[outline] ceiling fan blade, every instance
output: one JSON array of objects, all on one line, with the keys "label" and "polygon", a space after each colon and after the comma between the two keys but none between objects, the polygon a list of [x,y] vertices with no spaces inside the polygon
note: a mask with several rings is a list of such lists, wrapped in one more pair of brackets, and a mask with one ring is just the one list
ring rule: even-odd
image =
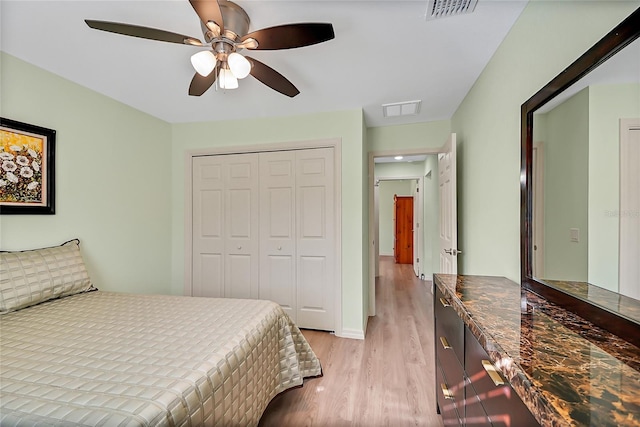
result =
[{"label": "ceiling fan blade", "polygon": [[219,27],[219,34],[224,34],[224,27],[223,18],[220,6],[217,0],[189,0],[193,8],[194,9],[204,25],[211,30],[215,32],[215,26],[210,23],[213,22]]},{"label": "ceiling fan blade", "polygon": [[251,69],[250,74],[262,83],[279,92],[290,97],[294,97],[300,93],[298,89],[287,79],[282,75],[270,67],[255,59],[245,56],[245,57],[251,64]]},{"label": "ceiling fan blade", "polygon": [[193,37],[148,27],[113,22],[92,20],[85,20],[86,24],[90,27],[94,29],[130,36],[160,41],[200,46],[203,45],[201,41]]},{"label": "ceiling fan blade", "polygon": [[258,44],[256,50],[273,50],[295,48],[311,45],[327,41],[333,39],[335,36],[332,24],[328,23],[299,23],[295,24],[288,24],[257,30],[246,35],[241,38],[240,43],[250,38],[257,40]]},{"label": "ceiling fan blade", "polygon": [[215,81],[217,77],[217,67],[206,77],[196,73],[193,78],[189,87],[189,96],[201,96],[205,92],[212,86]]}]

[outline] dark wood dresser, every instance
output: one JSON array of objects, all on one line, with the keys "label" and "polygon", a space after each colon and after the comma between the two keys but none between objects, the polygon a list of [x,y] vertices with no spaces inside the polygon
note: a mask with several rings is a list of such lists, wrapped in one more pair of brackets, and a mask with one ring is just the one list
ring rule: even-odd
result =
[{"label": "dark wood dresser", "polygon": [[640,426],[640,349],[531,293],[526,295],[532,311],[523,315],[520,311],[520,286],[503,277],[440,275],[434,276],[434,299],[436,359],[436,391],[438,407],[445,425],[484,426],[609,426]]}]

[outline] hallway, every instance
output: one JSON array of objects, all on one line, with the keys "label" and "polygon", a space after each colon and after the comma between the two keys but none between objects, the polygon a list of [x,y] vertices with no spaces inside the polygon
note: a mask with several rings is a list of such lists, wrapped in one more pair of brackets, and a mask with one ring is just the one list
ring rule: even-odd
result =
[{"label": "hallway", "polygon": [[322,364],[324,377],[306,380],[304,386],[281,394],[272,401],[261,420],[260,426],[368,426],[442,426],[442,421],[436,413],[435,396],[432,297],[430,290],[431,282],[417,280],[411,264],[395,264],[392,257],[380,257],[380,276],[376,281],[377,316],[369,318],[365,341],[339,338],[327,333],[307,330],[303,331]]}]

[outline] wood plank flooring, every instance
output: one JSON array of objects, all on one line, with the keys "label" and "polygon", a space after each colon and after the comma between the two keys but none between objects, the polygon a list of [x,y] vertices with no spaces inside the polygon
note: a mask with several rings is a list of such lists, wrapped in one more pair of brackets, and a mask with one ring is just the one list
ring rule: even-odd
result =
[{"label": "wood plank flooring", "polygon": [[441,418],[436,412],[432,300],[431,282],[422,282],[416,278],[411,265],[395,264],[392,257],[381,257],[380,276],[376,283],[376,300],[377,316],[370,317],[365,340],[344,339],[325,332],[305,330],[304,334],[323,366],[324,377],[305,380],[304,386],[284,392],[272,401],[260,421],[260,426],[325,426],[329,427],[352,426],[443,426]]}]

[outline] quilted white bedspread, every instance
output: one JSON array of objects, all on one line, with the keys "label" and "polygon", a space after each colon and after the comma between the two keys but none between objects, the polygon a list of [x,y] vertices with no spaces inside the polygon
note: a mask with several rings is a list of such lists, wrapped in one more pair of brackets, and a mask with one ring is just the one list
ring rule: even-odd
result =
[{"label": "quilted white bedspread", "polygon": [[320,363],[299,330],[277,304],[267,301],[120,294],[99,291],[66,297],[0,316],[0,425],[5,426],[193,426],[201,425],[234,426],[257,425],[266,406],[276,394],[288,388],[302,384],[304,377],[321,375]]}]

